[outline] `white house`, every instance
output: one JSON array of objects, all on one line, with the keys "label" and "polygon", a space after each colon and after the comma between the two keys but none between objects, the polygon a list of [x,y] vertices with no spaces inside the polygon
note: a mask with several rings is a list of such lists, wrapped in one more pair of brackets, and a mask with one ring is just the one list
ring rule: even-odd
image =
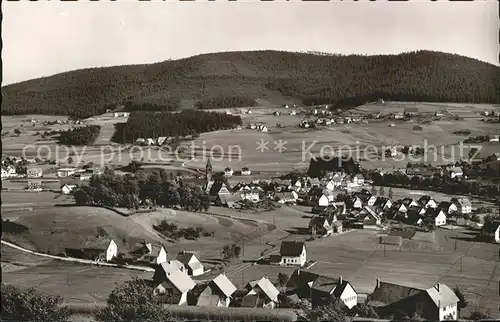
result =
[{"label": "white house", "polygon": [[419,205],[423,206],[425,208],[430,208],[435,209],[437,208],[437,204],[435,200],[431,197],[427,195],[423,196],[418,200]]},{"label": "white house", "polygon": [[75,187],[76,189],[76,185],[72,185],[64,184],[61,188],[61,193],[65,195],[69,195],[73,190]]},{"label": "white house", "polygon": [[357,301],[358,297],[357,293],[351,284],[347,281],[345,281],[341,276],[337,279],[325,276],[319,275],[312,283],[311,288],[312,300],[314,305],[316,301],[320,301],[328,297],[334,297],[341,300],[350,310],[357,305]]},{"label": "white house", "polygon": [[336,187],[340,186],[340,184],[338,185],[336,185],[334,181],[332,180],[334,179],[332,179],[325,181],[323,184],[324,188],[331,191],[335,190]]},{"label": "white house", "polygon": [[156,141],[152,138],[147,138],[144,143],[146,145],[152,145],[156,144]]},{"label": "white house", "polygon": [[194,288],[197,284],[187,274],[179,270],[172,272],[167,272],[165,280],[158,284],[153,291],[154,295],[167,294],[174,295],[171,297],[179,299],[174,303],[180,305],[187,304],[187,296],[188,292]]},{"label": "white house", "polygon": [[249,168],[247,167],[243,167],[241,171],[241,174],[245,176],[251,175],[251,172]]},{"label": "white house", "polygon": [[282,241],[280,249],[281,260],[279,265],[286,266],[304,266],[306,262],[306,257],[307,253],[305,244],[303,242],[291,241]]},{"label": "white house", "polygon": [[393,204],[392,205],[391,209],[392,209],[398,212],[405,213],[409,210],[408,209],[405,205],[400,199],[399,201],[397,201]]},{"label": "white house", "polygon": [[233,171],[230,167],[226,167],[224,170],[224,175],[227,177],[231,177],[233,175]]},{"label": "white house", "polygon": [[264,125],[264,127],[263,125],[260,129],[261,132],[268,132],[268,127]]},{"label": "white house", "polygon": [[186,267],[188,275],[193,276],[198,276],[203,274],[204,272],[204,266],[195,254],[191,252],[180,252],[177,256],[176,260],[177,260],[182,263]]},{"label": "white house", "polygon": [[29,168],[31,169],[27,169],[27,177],[32,178],[38,178],[43,176],[43,172],[41,168]]},{"label": "white house", "polygon": [[335,198],[335,194],[330,190],[324,189],[321,196],[318,200],[318,205],[321,206],[327,206],[332,202],[333,202]]},{"label": "white house", "polygon": [[445,214],[451,214],[459,211],[457,205],[451,202],[449,202],[443,201],[442,203],[441,201],[436,209],[438,210],[442,210]]},{"label": "white house", "polygon": [[295,116],[296,115],[296,111],[292,110],[290,113],[291,116]]},{"label": "white house", "polygon": [[143,138],[137,138],[136,140],[136,144],[140,145],[144,144],[146,140]]},{"label": "white house", "polygon": [[58,177],[65,177],[73,175],[76,171],[78,169],[74,168],[59,168],[57,172]]},{"label": "white house", "polygon": [[456,178],[462,178],[464,174],[462,168],[460,167],[451,167],[448,171],[449,176],[453,179]]},{"label": "white house", "polygon": [[348,206],[350,206],[350,208],[359,209],[361,209],[363,207],[363,203],[361,199],[358,197],[356,197],[349,201]]},{"label": "white house", "polygon": [[470,200],[467,198],[452,198],[451,201],[457,208],[457,211],[461,212],[463,214],[470,214],[472,211],[472,206]]},{"label": "white house", "polygon": [[248,189],[244,189],[240,191],[239,190],[240,197],[241,195],[241,200],[248,200],[254,202],[259,202],[260,198],[259,193],[259,191],[255,189],[247,190]]},{"label": "white house", "polygon": [[275,199],[277,199],[278,203],[284,204],[287,203],[296,203],[296,202],[298,198],[298,194],[294,191],[290,191],[292,192],[280,192],[275,194]]},{"label": "white house", "polygon": [[162,245],[156,245],[149,242],[143,242],[138,245],[139,247],[131,253],[137,261],[147,262],[153,264],[159,264],[167,262],[167,252]]},{"label": "white house", "polygon": [[489,142],[499,142],[499,135],[493,135],[489,137]]},{"label": "white house", "polygon": [[237,289],[231,281],[227,277],[224,272],[212,280],[202,292],[197,302],[196,306],[207,307],[229,307],[232,297],[234,293]]},{"label": "white house", "polygon": [[433,220],[433,224],[437,227],[441,226],[446,225],[447,217],[445,212],[441,209],[435,209],[437,210],[428,211],[426,212],[426,216],[427,216]]}]

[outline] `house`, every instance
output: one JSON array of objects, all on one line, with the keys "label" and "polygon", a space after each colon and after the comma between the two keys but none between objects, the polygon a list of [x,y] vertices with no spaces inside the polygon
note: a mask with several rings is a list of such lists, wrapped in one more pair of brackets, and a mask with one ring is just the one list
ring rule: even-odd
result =
[{"label": "house", "polygon": [[237,289],[231,281],[227,277],[224,272],[208,283],[206,287],[201,293],[197,302],[196,306],[207,307],[229,307],[232,297],[234,293]]},{"label": "house", "polygon": [[472,206],[471,202],[468,198],[462,197],[464,198],[452,198],[451,201],[457,208],[457,211],[463,214],[470,214],[472,211]]},{"label": "house", "polygon": [[332,202],[333,202],[335,198],[335,193],[334,195],[333,191],[325,189],[325,190],[322,191],[322,195],[321,196],[318,200],[318,205],[321,206],[327,206]]},{"label": "house", "polygon": [[220,204],[222,206],[229,208],[235,208],[237,202],[242,200],[242,194],[240,193],[237,193],[233,194],[228,194],[230,195],[223,194],[219,195],[217,200]]},{"label": "house", "polygon": [[40,179],[36,180],[30,179],[32,180],[28,180],[27,185],[27,190],[29,191],[36,192],[40,192],[43,190],[42,187],[42,182]]},{"label": "house", "polygon": [[406,206],[404,205],[402,200],[395,201],[392,205],[391,209],[397,212],[404,213],[406,213],[408,210]]},{"label": "house", "polygon": [[449,177],[453,179],[456,178],[462,178],[464,174],[462,168],[460,167],[451,167],[448,171],[448,173]]},{"label": "house", "polygon": [[226,167],[224,170],[224,176],[229,177],[231,177],[233,175],[233,171],[230,167]]},{"label": "house", "polygon": [[403,112],[398,112],[394,114],[394,119],[403,119],[404,117],[404,116]]},{"label": "house", "polygon": [[321,181],[317,178],[309,178],[307,181],[307,186],[312,187],[319,187],[321,185]]},{"label": "house", "polygon": [[361,186],[363,185],[365,180],[363,175],[361,174],[356,174],[352,179],[352,183],[356,186]]},{"label": "house", "polygon": [[421,226],[424,224],[424,219],[423,214],[420,213],[420,209],[424,209],[425,211],[425,208],[421,207],[422,208],[416,207],[410,207],[405,215],[405,222],[410,225]]},{"label": "house", "polygon": [[285,204],[295,204],[298,198],[298,194],[294,191],[290,191],[292,192],[280,192],[275,194],[275,199],[277,199],[278,203]]},{"label": "house", "polygon": [[65,184],[61,186],[61,193],[65,195],[69,195],[76,187],[76,185],[73,185]]},{"label": "house", "polygon": [[158,264],[155,268],[155,271],[153,277],[153,282],[157,285],[166,280],[167,274],[172,272],[179,271],[183,272],[187,274],[186,266],[177,260],[168,260]]},{"label": "house", "polygon": [[377,198],[373,205],[374,207],[379,208],[383,210],[387,210],[391,208],[392,207],[392,203],[390,199],[385,197],[377,197]]},{"label": "house", "polygon": [[313,307],[316,307],[326,301],[333,297],[340,299],[350,310],[357,305],[357,293],[351,284],[340,276],[338,279],[324,276],[300,269],[296,269],[290,276],[286,286],[287,288],[287,293],[291,293],[295,294],[300,298],[306,298],[312,300]]},{"label": "house", "polygon": [[138,244],[136,249],[131,252],[131,254],[136,261],[144,262],[152,264],[159,264],[167,262],[167,252],[162,245],[156,245],[149,242],[144,241]]},{"label": "house", "polygon": [[187,252],[183,251],[184,252],[181,252],[177,255],[176,260],[180,262],[185,266],[187,270],[187,274],[191,276],[198,276],[203,274],[204,272],[204,267],[203,265],[195,254],[191,252]]},{"label": "house", "polygon": [[169,304],[173,304],[182,305],[187,304],[187,296],[188,292],[194,288],[197,284],[186,273],[179,270],[171,272],[167,272],[165,275],[165,279],[158,284],[153,290],[153,294],[157,296],[163,294],[169,294],[172,302]]},{"label": "house", "polygon": [[272,114],[275,116],[280,116],[280,112],[278,111],[276,111]]},{"label": "house", "polygon": [[337,185],[332,178],[323,182],[323,187],[328,190],[332,191],[337,187],[341,185],[341,183]]},{"label": "house", "polygon": [[268,127],[264,125],[261,127],[260,126],[260,131],[263,132],[268,132]]},{"label": "house", "polygon": [[331,204],[338,212],[338,214],[345,215],[346,213],[346,208],[347,210],[346,203],[343,201],[336,201]]},{"label": "house", "polygon": [[295,116],[296,115],[296,111],[294,110],[293,109],[290,113],[291,116]]},{"label": "house", "polygon": [[267,277],[264,277],[259,280],[251,281],[247,284],[245,288],[247,293],[243,298],[241,303],[241,307],[251,307],[256,308],[256,307],[272,309],[276,307],[278,303],[278,299],[279,291],[271,282]]},{"label": "house", "polygon": [[118,247],[114,240],[105,234],[102,235],[100,234],[101,228],[97,228],[98,232],[97,236],[93,235],[86,236],[84,240],[80,241],[76,240],[74,245],[68,245],[65,249],[65,253],[72,257],[81,258],[91,259],[95,261],[110,261],[118,255]]},{"label": "house", "polygon": [[418,206],[419,204],[411,198],[405,198],[402,200],[402,204],[408,209],[413,206]]},{"label": "house", "polygon": [[251,173],[251,172],[249,168],[247,167],[243,167],[241,171],[241,175],[247,176],[252,174]]},{"label": "house", "polygon": [[489,142],[499,142],[499,135],[491,135],[489,138]]},{"label": "house", "polygon": [[375,203],[377,199],[377,197],[376,196],[369,193],[365,193],[361,192],[362,193],[356,193],[355,196],[362,200],[363,205],[373,206]]},{"label": "house", "polygon": [[492,241],[496,243],[500,243],[500,220],[495,220],[495,221],[487,223],[484,224],[481,233],[482,237],[487,240]]},{"label": "house", "polygon": [[58,177],[67,177],[73,175],[76,171],[78,169],[74,168],[59,168],[57,172]]},{"label": "house", "polygon": [[27,177],[30,178],[38,178],[43,176],[43,172],[42,169],[38,168],[29,168],[31,169],[27,169]]},{"label": "house", "polygon": [[294,190],[297,191],[302,190],[300,189],[305,188],[306,185],[304,181],[303,183],[303,180],[299,179],[296,180],[291,182],[291,186],[289,188]]},{"label": "house", "polygon": [[441,226],[446,225],[447,217],[446,213],[442,210],[442,209],[439,208],[435,209],[429,209],[426,213],[424,221],[426,221],[431,222],[434,226],[438,227]]},{"label": "house", "polygon": [[418,204],[425,208],[431,208],[435,209],[437,208],[437,204],[435,200],[431,197],[429,195],[425,195],[418,199]]},{"label": "house", "polygon": [[457,212],[458,212],[458,207],[453,203],[444,201],[439,203],[436,209],[438,210],[442,210],[445,214],[451,214]]},{"label": "house", "polygon": [[143,138],[137,138],[135,142],[137,145],[142,145],[144,144],[146,140]]},{"label": "house", "polygon": [[167,140],[167,137],[163,136],[159,137],[157,139],[157,144],[160,146],[164,144]]},{"label": "house", "polygon": [[411,212],[415,213],[419,215],[425,215],[426,211],[427,211],[426,208],[420,205],[416,205],[418,206],[410,206],[408,209],[407,213]]},{"label": "house", "polygon": [[313,216],[310,221],[309,224],[309,228],[311,235],[328,236],[332,234],[333,234],[334,230],[331,219],[330,218],[321,216]]},{"label": "house", "polygon": [[280,253],[281,259],[279,265],[286,266],[304,266],[306,262],[306,257],[307,253],[305,244],[304,242],[290,241],[282,241],[280,249]]},{"label": "house", "polygon": [[248,200],[254,202],[259,202],[260,198],[259,194],[259,190],[255,189],[249,189],[251,190],[244,189],[239,192],[239,193],[241,197],[241,200]]},{"label": "house", "polygon": [[348,200],[347,199],[346,206],[350,209],[360,209],[363,207],[363,203],[361,199],[358,197],[354,197]]},{"label": "house", "polygon": [[152,138],[147,138],[143,143],[143,145],[150,146],[150,145],[154,145],[156,144],[156,140],[155,140]]},{"label": "house", "polygon": [[458,314],[457,305],[459,300],[453,291],[447,285],[438,283],[434,286],[427,289],[421,289],[390,283],[382,282],[377,278],[376,286],[373,292],[367,298],[367,304],[373,306],[380,315],[392,314],[394,312],[401,312],[409,316],[416,313],[425,320],[434,321],[440,321],[448,319],[454,320],[458,319]]},{"label": "house", "polygon": [[363,220],[363,228],[376,228],[376,227],[381,225],[382,224],[382,220],[381,216],[374,211],[371,207],[365,206],[360,214],[364,215]]},{"label": "house", "polygon": [[396,147],[392,147],[388,149],[385,152],[386,156],[393,157],[397,156],[397,151]]}]

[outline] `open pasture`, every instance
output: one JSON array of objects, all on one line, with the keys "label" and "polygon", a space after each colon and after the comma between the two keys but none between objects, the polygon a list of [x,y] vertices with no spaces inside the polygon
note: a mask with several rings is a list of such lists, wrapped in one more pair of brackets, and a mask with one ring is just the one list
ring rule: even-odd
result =
[{"label": "open pasture", "polygon": [[[61,195],[60,193],[48,191],[36,192],[17,190],[18,191],[1,191],[2,203],[2,211],[7,207],[12,208],[26,207],[47,206],[52,206],[55,204],[60,204],[72,202],[73,198],[70,196]],[[4,216],[6,214],[1,214]]]}]

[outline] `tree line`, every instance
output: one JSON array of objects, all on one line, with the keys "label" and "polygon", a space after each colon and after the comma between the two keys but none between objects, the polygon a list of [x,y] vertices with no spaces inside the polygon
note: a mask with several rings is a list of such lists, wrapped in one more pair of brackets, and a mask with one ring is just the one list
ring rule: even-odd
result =
[{"label": "tree line", "polygon": [[112,207],[122,207],[130,209],[137,209],[142,205],[171,207],[178,206],[189,211],[197,211],[208,210],[209,206],[209,195],[198,186],[185,184],[181,181],[177,182],[172,180],[165,170],[155,171],[148,175],[143,170],[139,170],[134,174],[118,175],[112,169],[107,169],[100,175],[95,175],[91,177],[88,185],[80,185],[73,191],[73,196],[77,205],[98,205]]},{"label": "tree line", "polygon": [[122,143],[133,143],[138,138],[157,138],[161,136],[170,137],[193,135],[217,130],[230,129],[242,124],[241,117],[214,112],[190,111],[186,110],[178,113],[141,111],[132,112],[126,123],[120,123],[116,124],[113,136],[111,141]]},{"label": "tree line", "polygon": [[[178,60],[146,65],[121,66],[78,70],[10,85],[2,87],[2,115],[39,114],[69,115],[73,117],[82,118],[104,113],[107,105],[127,101],[137,101],[161,104],[165,98],[195,100],[206,98],[208,93],[214,97],[222,97],[243,92],[250,97],[265,97],[280,92],[283,96],[300,98],[308,105],[327,103],[349,106],[377,99],[446,102],[500,103],[498,88],[500,81],[500,67],[458,55],[428,51],[409,52],[397,55],[376,55],[372,56],[356,55],[322,55],[274,51],[254,51],[207,54]],[[233,71],[227,72],[228,65],[234,65]]]},{"label": "tree line", "polygon": [[196,102],[195,107],[199,109],[222,109],[236,107],[245,107],[256,106],[257,102],[253,99],[249,97],[245,96],[222,96],[208,99],[204,99]]},{"label": "tree line", "polygon": [[161,104],[149,102],[141,102],[127,101],[123,103],[123,110],[128,112],[137,111],[164,111],[168,112],[175,111],[179,110],[180,106],[180,100],[167,100]]},{"label": "tree line", "polygon": [[58,143],[64,145],[90,145],[94,143],[100,134],[101,128],[99,125],[86,125],[88,126],[74,128],[66,131],[59,131]]},{"label": "tree line", "polygon": [[320,178],[324,176],[328,172],[334,172],[341,171],[345,172],[349,174],[356,174],[360,173],[360,167],[359,163],[355,162],[353,158],[347,158],[340,156],[336,157],[323,157],[311,158],[307,172],[307,175],[312,178]]}]

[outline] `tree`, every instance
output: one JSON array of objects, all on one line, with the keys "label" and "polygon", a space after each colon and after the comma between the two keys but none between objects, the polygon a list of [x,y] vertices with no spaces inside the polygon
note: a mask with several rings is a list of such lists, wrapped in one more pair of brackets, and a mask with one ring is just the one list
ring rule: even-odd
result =
[{"label": "tree", "polygon": [[35,288],[29,288],[23,290],[11,285],[6,285],[2,283],[1,288],[2,307],[1,308],[1,320],[26,321],[65,321],[70,317],[70,312],[67,306],[63,306],[63,298],[58,296],[45,295],[37,292]]},{"label": "tree", "polygon": [[354,313],[364,318],[372,318],[376,319],[380,317],[379,316],[373,307],[373,306],[361,303],[358,303],[356,307],[353,309]]},{"label": "tree", "polygon": [[169,302],[170,295],[168,294],[162,296],[154,295],[153,291],[154,287],[145,281],[134,277],[134,279],[117,286],[111,293],[107,300],[107,307],[97,312],[96,317],[97,321],[115,321],[119,322],[130,321],[150,322],[157,321],[168,321],[170,317],[169,312],[165,309],[164,304]]},{"label": "tree", "polygon": [[305,316],[308,321],[314,322],[325,321],[325,320],[339,322],[350,321],[350,319],[347,315],[345,309],[335,297],[331,297],[326,304],[324,304],[311,309],[305,309]]},{"label": "tree", "polygon": [[134,173],[142,167],[142,163],[138,161],[134,160],[132,160],[127,166],[129,171],[133,173]]},{"label": "tree", "polygon": [[478,320],[487,319],[490,317],[487,314],[476,310],[471,313],[469,319],[477,321]]},{"label": "tree", "polygon": [[475,215],[472,215],[470,219],[471,221],[476,223],[480,223],[480,218],[477,214],[473,214]]},{"label": "tree", "polygon": [[389,190],[388,194],[388,198],[392,200],[393,196],[393,191],[392,186]]},{"label": "tree", "polygon": [[21,131],[20,130],[16,128],[15,130],[14,128],[14,132],[16,135],[20,135],[21,133]]},{"label": "tree", "polygon": [[459,312],[466,307],[467,307],[468,303],[468,302],[465,296],[461,291],[457,285],[453,290],[455,294],[459,300],[457,307]]},{"label": "tree", "polygon": [[221,253],[224,260],[229,261],[235,258],[239,258],[241,251],[241,247],[235,244],[231,245],[225,245]]},{"label": "tree", "polygon": [[70,155],[67,159],[67,163],[70,164],[74,163],[73,162],[73,159]]},{"label": "tree", "polygon": [[282,293],[287,283],[289,278],[287,274],[283,273],[279,272],[281,273],[278,273],[278,284],[282,289]]},{"label": "tree", "polygon": [[384,197],[385,193],[384,187],[382,186],[381,186],[379,191],[379,195],[382,197]]}]

